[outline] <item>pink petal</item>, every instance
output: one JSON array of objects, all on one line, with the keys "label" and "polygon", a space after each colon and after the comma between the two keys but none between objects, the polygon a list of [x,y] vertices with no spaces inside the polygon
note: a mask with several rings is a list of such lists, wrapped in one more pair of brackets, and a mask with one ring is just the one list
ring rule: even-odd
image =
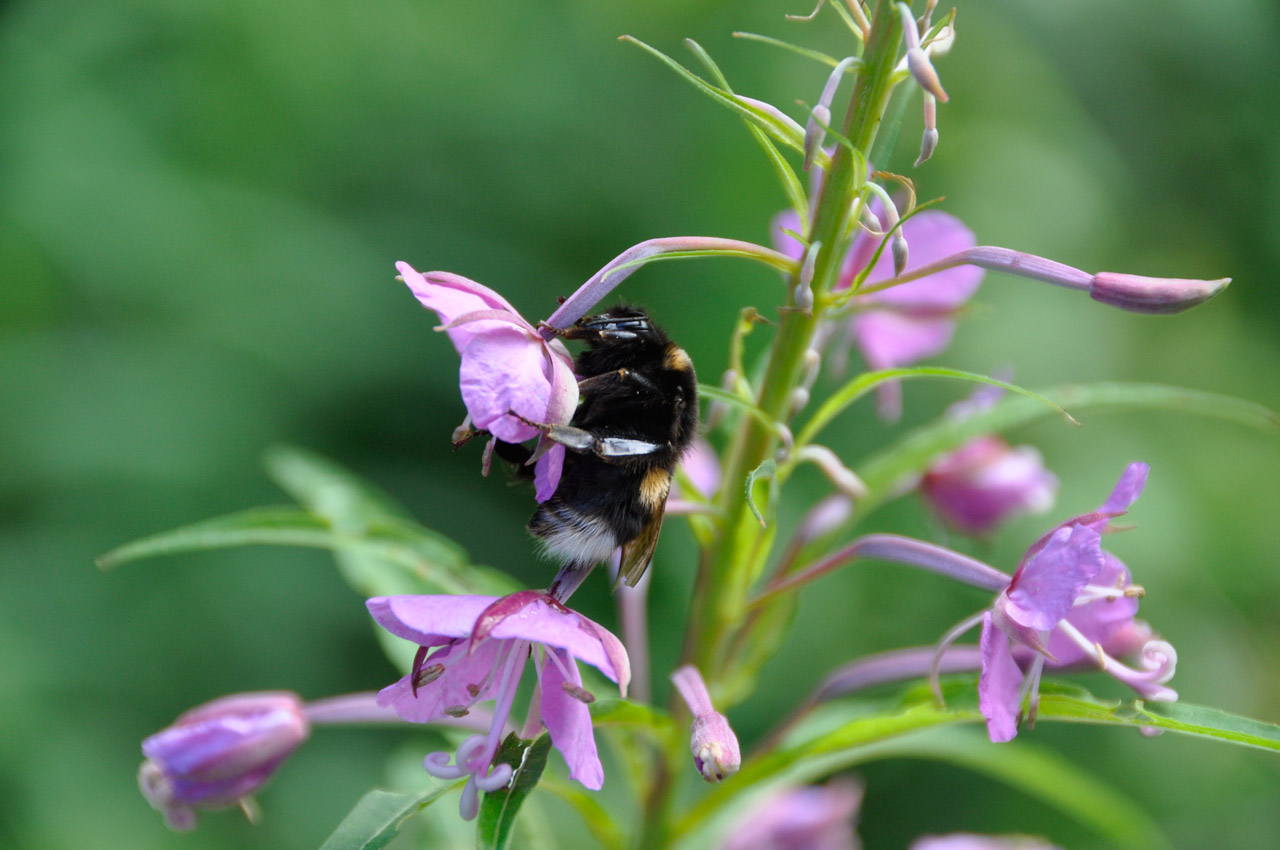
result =
[{"label": "pink petal", "polygon": [[800,222],[798,214],[794,210],[788,209],[774,216],[770,225],[771,240],[776,250],[794,260],[800,261],[805,252],[805,247],[794,237],[783,230],[800,233]]},{"label": "pink petal", "polygon": [[[1092,642],[1100,645],[1111,654],[1122,655],[1132,648],[1132,638],[1127,635],[1133,625],[1139,604],[1137,599],[1126,597],[1112,601],[1100,600],[1074,607],[1065,619]],[[1103,567],[1091,583],[1106,587],[1127,587],[1131,585],[1130,575],[1124,564],[1111,553],[1103,551]],[[1050,635],[1048,646],[1050,652],[1057,660],[1056,666],[1070,665],[1085,660],[1086,655],[1076,643],[1056,631]],[[1139,646],[1146,639],[1138,641]]]},{"label": "pink petal", "polygon": [[564,650],[577,659],[593,665],[612,680],[621,684],[629,670],[618,670],[601,637],[601,632],[608,636],[612,643],[618,640],[592,621],[573,611],[555,608],[543,601],[536,601],[522,607],[492,628],[491,637],[499,639],[517,638]]},{"label": "pink petal", "polygon": [[409,722],[429,723],[450,715],[450,709],[456,711],[458,707],[468,708],[485,697],[492,683],[492,673],[503,644],[496,641],[483,642],[470,649],[468,641],[460,640],[450,646],[438,651],[427,659],[427,666],[438,663],[444,664],[444,669],[437,679],[418,685],[416,696],[409,675],[380,691],[377,696],[378,705],[391,707],[397,714]]},{"label": "pink petal", "polygon": [[535,485],[535,500],[540,503],[545,501],[554,495],[561,477],[566,450],[564,446],[557,443],[536,461],[534,477]]},{"label": "pink petal", "polygon": [[569,674],[568,679],[560,670],[560,666],[548,658],[541,668],[542,699],[540,704],[543,723],[550,734],[553,746],[563,755],[569,770],[569,776],[591,790],[598,790],[602,787],[604,775],[594,738],[588,706],[565,691],[564,684],[580,691],[582,683],[575,661],[560,651],[558,658]]},{"label": "pink petal", "polygon": [[545,423],[551,394],[551,368],[541,337],[509,326],[496,326],[491,330],[476,334],[463,351],[460,372],[460,391],[476,428],[489,431],[501,440],[511,443],[523,442],[537,435],[537,431],[508,413],[514,411],[532,422]]},{"label": "pink petal", "polygon": [[[415,270],[407,263],[397,262],[396,267],[404,281],[416,298],[426,307],[435,311],[444,325],[468,313],[485,310],[498,310],[510,313],[517,319],[523,322],[509,302],[487,287],[461,276],[443,272],[430,272],[425,276]],[[479,322],[474,324],[452,329],[447,332],[458,351],[462,351],[469,343],[474,334],[488,328],[492,323]]]},{"label": "pink petal", "polygon": [[[980,286],[985,271],[975,266],[958,266],[915,281],[865,296],[865,300],[902,309],[953,311],[972,297]],[[910,248],[907,272],[975,246],[976,241],[972,232],[953,215],[930,209],[913,216],[902,225],[901,232],[908,241]],[[870,259],[881,240],[863,232],[856,240],[850,252],[847,274],[851,275],[860,270]],[[886,247],[866,281],[870,284],[894,278],[892,254]],[[879,212],[879,204],[872,206],[873,212]]]},{"label": "pink petal", "polygon": [[1117,514],[1125,512],[1138,499],[1145,487],[1149,471],[1149,465],[1141,462],[1135,462],[1128,465],[1104,505],[1100,508],[1100,512],[1113,513]]},{"label": "pink petal", "polygon": [[1007,636],[993,624],[992,617],[989,613],[984,616],[980,642],[982,657],[982,669],[979,680],[979,708],[986,720],[990,739],[994,742],[1007,742],[1017,735],[1017,719],[1020,707],[1019,698],[1023,677],[1022,672],[1014,661]]},{"label": "pink petal", "polygon": [[953,336],[955,323],[950,317],[937,315],[917,316],[883,310],[872,310],[856,314],[852,320],[852,339],[871,369],[893,368],[907,365],[942,352],[949,344]]},{"label": "pink petal", "polygon": [[946,523],[963,532],[979,537],[987,535],[1006,520],[1021,512],[1040,512],[1050,508],[1057,488],[1057,479],[1044,469],[1040,453],[1029,445],[1013,449],[999,436],[986,436],[971,441],[955,451],[943,456],[930,467],[921,483],[921,492],[928,503]]},{"label": "pink petal", "polygon": [[1027,627],[1043,631],[1052,630],[1069,613],[1082,588],[1098,574],[1103,564],[1100,535],[1090,527],[1077,525],[1058,529],[1044,547],[1018,569],[1007,592],[1008,603],[1007,612],[1013,620]]},{"label": "pink petal", "polygon": [[402,595],[389,597],[377,597],[367,600],[367,607],[377,623],[394,635],[425,647],[438,646],[454,638],[469,637],[476,619],[480,613],[498,598],[491,596],[444,595]]}]

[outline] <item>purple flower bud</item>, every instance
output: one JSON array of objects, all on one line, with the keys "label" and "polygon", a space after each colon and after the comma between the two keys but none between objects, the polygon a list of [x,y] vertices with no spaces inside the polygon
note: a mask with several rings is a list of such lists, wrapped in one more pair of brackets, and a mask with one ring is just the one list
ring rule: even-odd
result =
[{"label": "purple flower bud", "polygon": [[1096,301],[1132,312],[1152,314],[1172,314],[1194,307],[1210,299],[1226,288],[1232,279],[1226,278],[1211,281],[1168,278],[1155,278],[1120,273],[1100,272],[1093,277],[1089,285],[1090,296]]},{"label": "purple flower bud", "polygon": [[704,681],[696,668],[689,664],[672,672],[671,680],[686,703],[694,717],[691,726],[691,750],[696,768],[707,782],[717,782],[738,771],[741,763],[741,756],[738,741],[725,716],[714,709]]},{"label": "purple flower bud", "polygon": [[146,758],[138,773],[139,787],[152,806],[163,814],[170,828],[184,831],[195,827],[195,809],[222,809],[246,799],[268,781],[280,764],[309,736],[310,728],[298,696],[280,691],[231,695],[205,704],[180,715],[172,726],[144,740],[141,748]]}]

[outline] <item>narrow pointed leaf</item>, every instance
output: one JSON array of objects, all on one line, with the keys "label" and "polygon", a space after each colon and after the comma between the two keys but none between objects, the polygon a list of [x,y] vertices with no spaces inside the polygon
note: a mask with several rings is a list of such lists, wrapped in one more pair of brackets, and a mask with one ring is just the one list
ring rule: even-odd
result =
[{"label": "narrow pointed leaf", "polygon": [[537,785],[545,768],[551,744],[550,735],[544,734],[532,741],[519,738],[513,733],[504,740],[493,762],[511,764],[515,772],[509,785],[504,789],[484,795],[477,823],[477,847],[481,850],[503,850],[508,842],[517,815],[524,801]]},{"label": "narrow pointed leaf", "polygon": [[[1041,420],[1055,413],[1056,409],[1025,397],[1007,397],[988,409],[959,421],[944,418],[911,431],[895,443],[861,463],[855,470],[871,491],[871,495],[856,506],[855,518],[864,516],[893,494],[897,483],[924,470],[935,458],[978,436],[999,432]],[[1280,416],[1261,405],[1231,397],[1197,390],[1142,383],[1098,383],[1083,385],[1068,385],[1044,390],[1040,394],[1044,399],[1080,414],[1148,410],[1164,410],[1195,414],[1249,426],[1273,435],[1280,433]]]},{"label": "narrow pointed leaf", "polygon": [[407,821],[447,792],[458,788],[462,783],[456,782],[419,794],[408,794],[374,790],[366,794],[343,820],[322,846],[320,850],[376,850],[385,846],[396,836]]},{"label": "narrow pointed leaf", "polygon": [[785,145],[797,151],[803,152],[803,134],[784,124],[776,118],[760,110],[754,109],[730,96],[727,92],[713,85],[690,71],[678,62],[655,48],[631,36],[624,36],[620,39],[635,44],[667,65],[713,100],[754,124]]},{"label": "narrow pointed leaf", "polygon": [[1036,401],[1048,408],[1048,412],[1055,412],[1073,424],[1079,424],[1062,406],[1043,396],[1018,386],[981,374],[940,367],[913,367],[888,369],[860,374],[845,384],[824,402],[807,422],[797,440],[799,445],[806,445],[827,425],[842,412],[877,386],[887,381],[915,378],[949,379],[996,386]]}]

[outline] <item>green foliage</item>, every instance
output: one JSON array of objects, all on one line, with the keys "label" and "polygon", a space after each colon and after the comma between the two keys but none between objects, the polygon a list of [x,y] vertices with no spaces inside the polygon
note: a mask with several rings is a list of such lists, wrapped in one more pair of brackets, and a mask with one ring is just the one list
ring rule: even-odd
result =
[{"label": "green foliage", "polygon": [[324,843],[320,850],[379,850],[397,836],[406,822],[445,794],[460,787],[462,783],[456,782],[419,794],[410,794],[373,790],[363,797]]},{"label": "green foliage", "polygon": [[507,845],[518,813],[525,800],[538,784],[546,765],[551,745],[550,735],[544,734],[533,740],[522,740],[513,733],[504,740],[495,756],[493,764],[510,764],[514,771],[508,787],[483,795],[477,825],[477,847],[481,850],[503,850]]}]

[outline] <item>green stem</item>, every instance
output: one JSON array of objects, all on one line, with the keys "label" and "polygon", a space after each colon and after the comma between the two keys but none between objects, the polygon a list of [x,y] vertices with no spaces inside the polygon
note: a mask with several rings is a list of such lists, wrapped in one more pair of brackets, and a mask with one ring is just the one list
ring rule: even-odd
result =
[{"label": "green stem", "polygon": [[[901,37],[901,19],[888,2],[877,2],[871,33],[845,121],[844,133],[859,154],[838,145],[820,192],[809,238],[810,244],[819,243],[812,282],[815,301],[814,313],[795,309],[794,294],[789,297],[758,396],[757,407],[776,423],[787,420],[792,392],[803,380],[805,355],[810,346],[822,307],[838,278],[849,232],[853,196],[865,180],[865,155],[874,140],[888,103]],[[745,615],[748,591],[765,566],[773,536],[772,528],[763,530],[748,507],[744,486],[748,474],[776,451],[776,430],[751,417],[744,418],[728,452],[720,504],[724,519],[719,537],[704,556],[697,578],[683,658],[699,668],[715,688],[733,677],[726,668],[729,641]],[[793,274],[789,291],[795,293],[800,271]]]}]

